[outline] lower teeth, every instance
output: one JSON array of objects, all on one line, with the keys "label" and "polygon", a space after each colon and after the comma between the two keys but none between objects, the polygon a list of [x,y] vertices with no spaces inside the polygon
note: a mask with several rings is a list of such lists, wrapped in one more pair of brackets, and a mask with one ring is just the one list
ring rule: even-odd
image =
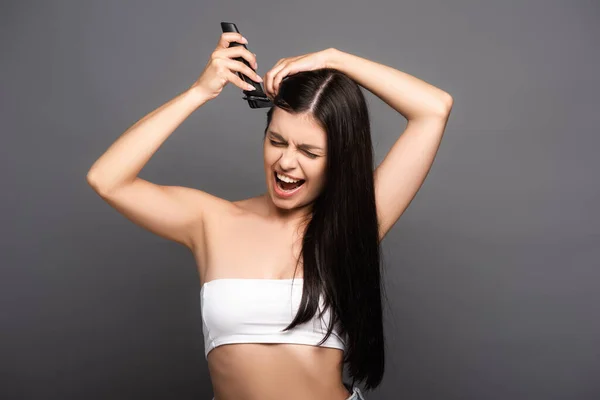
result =
[{"label": "lower teeth", "polygon": [[279,187],[280,187],[282,191],[289,192],[291,192],[299,188],[299,186],[296,187],[291,189],[285,189],[279,185]]},{"label": "lower teeth", "polygon": [[280,181],[278,179],[277,184],[278,186],[282,191],[287,192],[291,192],[296,190],[305,183],[303,182],[299,185],[291,189],[284,189],[282,186]]}]

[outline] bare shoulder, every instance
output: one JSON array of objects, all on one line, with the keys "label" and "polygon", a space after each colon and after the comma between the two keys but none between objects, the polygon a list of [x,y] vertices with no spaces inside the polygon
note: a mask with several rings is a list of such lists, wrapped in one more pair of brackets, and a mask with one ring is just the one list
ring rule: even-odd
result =
[{"label": "bare shoulder", "polygon": [[218,226],[219,222],[225,219],[234,212],[236,207],[234,202],[228,200],[201,190],[193,189],[190,193],[189,200],[199,206],[201,214],[200,223],[196,228],[194,232],[193,242],[194,248],[200,251],[204,250],[202,247],[207,235],[214,230]]},{"label": "bare shoulder", "polygon": [[195,194],[201,198],[196,204],[201,204],[202,210],[202,222],[194,231],[192,242],[193,244],[191,249],[195,256],[199,264],[207,265],[211,249],[215,244],[217,238],[224,236],[233,229],[243,216],[253,212],[261,203],[261,196],[234,201],[228,200],[211,194],[207,192],[199,191]]}]

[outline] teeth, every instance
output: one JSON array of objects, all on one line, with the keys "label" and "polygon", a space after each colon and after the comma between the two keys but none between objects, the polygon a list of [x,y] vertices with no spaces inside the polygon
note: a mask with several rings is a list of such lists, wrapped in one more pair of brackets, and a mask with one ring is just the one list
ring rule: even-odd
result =
[{"label": "teeth", "polygon": [[299,181],[300,180],[295,180],[288,177],[284,175],[277,173],[276,172],[277,177],[281,180],[288,183],[295,183]]}]

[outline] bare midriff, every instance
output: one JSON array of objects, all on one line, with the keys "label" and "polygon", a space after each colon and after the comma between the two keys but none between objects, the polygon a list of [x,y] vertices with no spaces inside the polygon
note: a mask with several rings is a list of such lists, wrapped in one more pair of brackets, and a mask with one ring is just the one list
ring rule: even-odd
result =
[{"label": "bare midriff", "polygon": [[342,361],[343,353],[340,349],[294,344],[278,344],[244,343],[223,345],[212,350],[207,356],[215,400],[260,400],[275,399],[298,400],[346,400],[350,395],[342,381]]}]

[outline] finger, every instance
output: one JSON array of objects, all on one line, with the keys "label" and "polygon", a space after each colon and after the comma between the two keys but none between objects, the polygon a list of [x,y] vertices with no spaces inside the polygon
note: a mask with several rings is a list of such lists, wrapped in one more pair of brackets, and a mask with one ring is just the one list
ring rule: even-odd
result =
[{"label": "finger", "polygon": [[[290,75],[296,72],[300,69],[298,64],[295,61],[300,59],[304,57],[304,55],[300,55],[298,56],[289,58],[281,59],[271,71],[270,84],[270,89],[274,97],[279,91],[280,82],[288,75]],[[282,71],[287,68],[286,72],[282,72]]]},{"label": "finger", "polygon": [[251,90],[255,90],[255,87],[247,83],[242,79],[238,76],[232,72],[228,72],[228,80],[243,90],[247,91]]},{"label": "finger", "polygon": [[249,67],[240,61],[234,60],[228,58],[224,58],[226,66],[232,71],[236,71],[242,73],[254,81],[261,82],[262,80],[258,74],[253,70]]},{"label": "finger", "polygon": [[277,74],[285,65],[286,60],[284,59],[278,62],[265,76],[264,83],[265,88],[273,98],[277,95],[274,89],[274,78]]},{"label": "finger", "polygon": [[247,39],[243,37],[240,33],[234,32],[226,32],[221,34],[221,36],[218,43],[217,48],[227,48],[229,47],[231,42],[237,42],[241,43],[246,44],[248,43]]},{"label": "finger", "polygon": [[272,93],[272,78],[277,71],[279,70],[279,66],[288,59],[284,58],[281,58],[283,59],[279,59],[277,63],[264,75],[264,81],[263,85],[265,90],[265,94],[269,97],[273,98],[274,96]]},{"label": "finger", "polygon": [[249,50],[242,46],[236,46],[229,48],[220,50],[220,53],[224,54],[228,58],[232,58],[241,57],[245,59],[252,67],[257,67],[256,57],[254,53],[250,52]]},{"label": "finger", "polygon": [[276,73],[272,80],[272,84],[275,95],[278,93],[281,82],[286,76],[294,74],[298,68],[298,64],[293,61],[283,65],[281,69]]},{"label": "finger", "polygon": [[289,65],[286,65],[278,71],[273,78],[272,83],[274,93],[276,94],[279,92],[279,88],[281,80],[287,75],[287,70],[289,69]]}]

